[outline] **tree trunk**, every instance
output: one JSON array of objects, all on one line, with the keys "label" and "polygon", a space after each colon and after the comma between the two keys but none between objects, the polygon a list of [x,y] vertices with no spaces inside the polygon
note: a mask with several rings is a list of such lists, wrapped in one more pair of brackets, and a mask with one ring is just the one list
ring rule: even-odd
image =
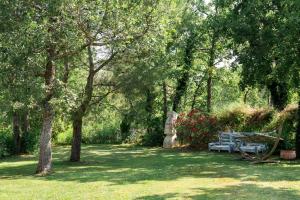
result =
[{"label": "tree trunk", "polygon": [[167,86],[165,80],[163,83],[163,111],[162,126],[162,130],[164,130],[165,125],[167,118],[168,107],[167,98]]},{"label": "tree trunk", "polygon": [[154,99],[155,99],[153,94],[150,88],[147,88],[146,91],[146,105],[145,109],[147,113],[146,119],[147,125],[147,134],[151,134],[152,130],[152,123],[153,107]]},{"label": "tree trunk", "polygon": [[69,59],[70,58],[66,57],[64,59],[64,72],[62,82],[64,83],[64,87],[68,86],[67,85],[67,84],[69,77],[70,70],[69,63]]},{"label": "tree trunk", "polygon": [[21,121],[22,121],[21,128],[22,132],[21,143],[21,153],[27,153],[27,140],[29,132],[30,126],[29,118],[29,114],[28,110],[26,110],[23,115]]},{"label": "tree trunk", "polygon": [[41,131],[40,143],[39,160],[37,169],[36,171],[37,173],[46,174],[51,171],[52,163],[52,152],[51,145],[52,129],[52,125],[54,117],[54,112],[52,106],[48,101],[44,105],[43,118],[42,133]]},{"label": "tree trunk", "polygon": [[212,74],[211,76],[209,72],[207,83],[207,112],[210,113],[211,111],[211,101],[212,93],[211,95],[212,91],[211,93],[212,85]]},{"label": "tree trunk", "polygon": [[55,46],[49,42],[49,46],[47,48],[47,64],[46,64],[44,77],[45,79],[45,97],[43,101],[43,118],[42,129],[40,139],[39,160],[37,168],[36,173],[46,174],[51,171],[52,159],[51,141],[52,133],[52,125],[54,117],[54,111],[50,101],[52,98],[54,93],[55,77],[55,66],[53,62],[53,59],[55,55]]},{"label": "tree trunk", "polygon": [[272,104],[275,108],[279,110],[283,110],[285,107],[287,103],[288,99],[288,91],[287,84],[285,83],[280,83],[276,81],[274,81],[267,86],[270,92],[271,96],[271,100]]},{"label": "tree trunk", "polygon": [[296,139],[296,145],[295,143],[296,151],[297,159],[300,159],[300,94],[298,94],[299,101],[298,102],[298,115],[297,122],[298,120],[297,124]]},{"label": "tree trunk", "polygon": [[246,89],[245,91],[243,100],[244,104],[247,104],[247,101],[248,95],[250,91],[250,89]]},{"label": "tree trunk", "polygon": [[15,149],[14,147],[14,152],[16,155],[20,154],[21,150],[21,135],[20,118],[19,113],[16,111],[14,111],[13,114],[13,133],[14,143]]},{"label": "tree trunk", "polygon": [[125,114],[124,115],[122,121],[120,124],[121,140],[123,141],[130,135],[131,121],[131,113],[127,113]]},{"label": "tree trunk", "polygon": [[72,162],[76,162],[80,161],[81,144],[82,138],[82,125],[83,115],[76,115],[78,116],[74,116],[73,121],[73,136],[71,152],[70,161]]},{"label": "tree trunk", "polygon": [[200,83],[197,83],[196,88],[194,92],[191,106],[191,110],[194,109],[196,102],[197,95],[199,91],[201,86]]},{"label": "tree trunk", "polygon": [[93,92],[94,87],[93,86],[95,73],[96,73],[94,69],[95,69],[93,60],[93,56],[91,46],[88,46],[88,50],[89,70],[89,74],[87,78],[84,94],[83,100],[80,105],[73,113],[73,137],[71,151],[70,161],[75,162],[81,161],[80,160],[81,145],[82,135],[82,124],[83,118],[89,105],[92,98]]},{"label": "tree trunk", "polygon": [[182,97],[185,93],[187,89],[189,79],[190,75],[190,70],[192,66],[193,57],[193,53],[195,45],[195,40],[194,42],[195,36],[195,35],[192,31],[190,35],[190,36],[187,40],[187,42],[185,48],[184,63],[183,72],[182,76],[178,79],[177,85],[173,102],[173,111],[177,112],[179,105],[181,101]]},{"label": "tree trunk", "polygon": [[207,88],[207,112],[210,113],[211,111],[212,93],[212,79],[214,67],[216,46],[216,38],[217,40],[215,29],[212,36],[210,51],[209,53],[208,70]]}]

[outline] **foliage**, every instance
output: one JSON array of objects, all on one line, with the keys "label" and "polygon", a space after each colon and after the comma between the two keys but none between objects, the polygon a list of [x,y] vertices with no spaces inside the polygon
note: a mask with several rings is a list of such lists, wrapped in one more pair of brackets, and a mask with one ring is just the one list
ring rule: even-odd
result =
[{"label": "foliage", "polygon": [[[89,130],[87,133],[89,134],[83,134],[82,142],[86,144],[116,144],[121,143],[121,140],[120,133],[116,127],[103,127],[102,129],[94,130]],[[86,129],[88,129],[87,127]]]},{"label": "foliage", "polygon": [[241,131],[256,131],[263,130],[263,129],[266,125],[270,123],[275,115],[275,111],[271,109],[267,108],[253,108],[247,105],[239,104],[234,104],[225,109],[224,110],[219,112],[218,115],[219,123],[221,130],[230,129],[228,130]]},{"label": "foliage", "polygon": [[195,110],[190,111],[188,114],[181,113],[177,120],[177,134],[180,141],[184,144],[190,144],[199,148],[207,148],[207,143],[212,139],[216,139],[214,137],[218,131],[264,132],[270,132],[278,129],[283,124],[282,137],[284,140],[280,148],[289,149],[295,149],[295,139],[297,116],[298,109],[296,105],[290,105],[280,112],[273,109],[253,108],[247,105],[240,104],[235,104],[215,114],[215,116],[205,114]]},{"label": "foliage", "polygon": [[206,114],[197,110],[191,110],[189,113],[185,114],[186,113],[181,113],[178,118],[176,122],[177,135],[179,139],[182,143],[188,143],[195,147],[202,148],[206,148],[209,141],[216,136],[216,134],[219,130],[219,128],[217,122],[217,118],[214,116]]},{"label": "foliage", "polygon": [[1,128],[0,133],[0,158],[10,155],[14,152],[14,145],[13,138],[12,136],[10,127],[6,128]]},{"label": "foliage", "polygon": [[[16,114],[27,113],[30,124],[29,133],[22,138],[22,143],[32,151],[36,148],[43,123],[43,109],[49,106],[53,108],[54,118],[52,129],[47,129],[56,144],[71,144],[74,129],[78,132],[77,148],[82,138],[82,143],[109,143],[132,142],[150,146],[161,145],[164,137],[163,130],[167,111],[175,110],[185,113],[182,120],[188,123],[203,115],[204,121],[190,127],[183,125],[179,127],[179,138],[196,145],[204,138],[205,144],[217,130],[231,129],[238,131],[267,131],[276,129],[284,121],[285,148],[294,148],[287,142],[293,142],[296,135],[300,155],[300,117],[288,117],[283,113],[293,113],[286,110],[279,113],[288,103],[300,102],[300,62],[299,49],[300,5],[299,0],[254,0],[250,1],[218,0],[211,1],[197,0],[149,0],[138,1],[130,0],[96,1],[80,0],[49,0],[37,1],[8,0],[0,2],[0,27],[0,106],[1,114],[0,123],[5,131],[0,135],[7,156],[14,147],[11,139],[14,135],[11,125]],[[189,115],[189,111],[194,109],[211,111],[211,115],[200,112]],[[212,125],[209,120],[217,116],[216,126]],[[295,128],[296,122],[298,118],[298,132]]]},{"label": "foliage", "polygon": [[145,134],[144,135],[142,139],[141,144],[147,146],[162,146],[165,135],[164,134],[164,130],[162,129],[161,122],[160,118],[154,118],[156,119],[152,119],[149,125],[150,125],[151,128],[149,132]]}]

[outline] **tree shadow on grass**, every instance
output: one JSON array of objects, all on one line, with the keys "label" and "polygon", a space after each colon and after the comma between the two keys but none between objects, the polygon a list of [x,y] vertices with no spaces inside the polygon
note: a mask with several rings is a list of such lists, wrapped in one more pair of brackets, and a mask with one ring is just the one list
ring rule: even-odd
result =
[{"label": "tree shadow on grass", "polygon": [[232,199],[243,199],[247,200],[252,199],[269,200],[282,199],[296,200],[300,199],[299,191],[291,189],[283,188],[277,188],[261,186],[256,184],[241,184],[234,186],[230,186],[213,189],[204,188],[200,188],[196,189],[196,193],[199,192],[202,194],[192,195],[187,198],[196,200],[200,199],[215,200],[221,199],[219,200]]},{"label": "tree shadow on grass", "polygon": [[296,200],[300,199],[299,191],[290,189],[282,188],[263,187],[256,184],[240,184],[238,185],[234,185],[223,187],[211,188],[207,188],[203,187],[197,188],[189,195],[180,193],[169,193],[160,195],[156,195],[142,196],[135,199],[135,200],[146,199],[144,200],[150,199],[148,200],[161,199],[181,199],[204,200],[247,200],[251,199],[268,200],[272,199],[273,200],[281,199]]},{"label": "tree shadow on grass", "polygon": [[[82,162],[76,163],[67,162],[69,155],[69,147],[56,147],[53,161],[54,173],[45,177],[35,177],[43,180],[58,181],[94,182],[101,181],[108,182],[112,185],[120,185],[138,183],[144,181],[163,181],[174,180],[185,177],[202,178],[234,178],[243,181],[255,180],[256,181],[279,181],[283,180],[294,181],[300,181],[300,167],[296,165],[251,165],[244,161],[238,161],[234,160],[236,155],[231,155],[223,153],[195,152],[181,152],[177,150],[164,150],[157,148],[148,148],[102,145],[92,146],[84,146],[82,150]],[[32,177],[34,171],[36,166],[36,162],[27,163],[15,165],[0,165],[0,177],[12,179],[16,179],[24,177]]]},{"label": "tree shadow on grass", "polygon": [[168,194],[158,195],[154,195],[144,196],[136,198],[134,199],[137,200],[163,200],[171,198],[174,198],[178,195],[175,193],[166,193]]}]

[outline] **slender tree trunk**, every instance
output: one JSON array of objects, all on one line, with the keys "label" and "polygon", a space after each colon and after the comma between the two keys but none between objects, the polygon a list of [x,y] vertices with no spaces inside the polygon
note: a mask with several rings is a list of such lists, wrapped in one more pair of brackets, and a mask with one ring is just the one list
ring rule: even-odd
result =
[{"label": "slender tree trunk", "polygon": [[81,144],[82,138],[82,131],[83,115],[81,114],[78,115],[73,117],[73,136],[72,145],[70,161],[75,162],[80,161]]},{"label": "slender tree trunk", "polygon": [[55,49],[54,47],[51,43],[47,48],[48,58],[45,70],[45,74],[44,74],[46,90],[45,93],[45,97],[43,101],[43,121],[41,134],[40,139],[39,160],[37,168],[36,173],[40,173],[45,174],[51,171],[52,159],[51,139],[52,133],[52,125],[54,117],[54,111],[50,101],[52,98],[54,93],[55,75],[55,67],[52,59],[54,58],[55,54]]},{"label": "slender tree trunk", "polygon": [[65,87],[66,87],[69,77],[70,70],[69,63],[69,59],[70,58],[66,57],[64,59],[64,72],[62,82],[63,82]]},{"label": "slender tree trunk", "polygon": [[162,127],[163,129],[161,130],[164,130],[165,125],[167,118],[168,107],[167,98],[167,86],[165,80],[163,83],[163,114],[162,123]]},{"label": "slender tree trunk", "polygon": [[216,33],[214,30],[212,37],[210,50],[209,54],[208,69],[207,89],[207,111],[208,113],[211,112],[212,93],[212,79],[214,67],[216,46]]},{"label": "slender tree trunk", "polygon": [[73,137],[71,151],[70,161],[75,162],[81,161],[80,160],[81,145],[82,135],[82,124],[83,118],[89,105],[92,98],[93,92],[94,87],[93,86],[95,73],[95,69],[94,65],[93,58],[92,50],[90,46],[88,46],[88,50],[89,68],[89,73],[86,84],[84,94],[84,98],[80,105],[73,113]]},{"label": "slender tree trunk", "polygon": [[13,133],[14,143],[15,149],[14,147],[14,152],[16,155],[20,154],[21,150],[21,133],[20,118],[19,113],[16,111],[14,111],[13,114]]},{"label": "slender tree trunk", "polygon": [[243,100],[244,104],[247,104],[247,98],[250,91],[250,89],[246,89],[246,91],[245,91]]},{"label": "slender tree trunk", "polygon": [[122,121],[120,124],[121,140],[123,141],[130,135],[131,121],[131,113],[127,113],[125,114],[124,115]]},{"label": "slender tree trunk", "polygon": [[152,120],[153,110],[154,96],[150,88],[147,88],[146,91],[146,105],[145,109],[147,113],[147,119],[146,117],[147,123],[147,134],[151,134],[152,128],[152,123],[151,125]]},{"label": "slender tree trunk", "polygon": [[29,118],[29,114],[28,110],[26,110],[23,115],[22,118],[21,131],[22,129],[21,145],[21,153],[27,153],[27,144],[26,142],[28,137],[30,126]]},{"label": "slender tree trunk", "polygon": [[201,87],[201,82],[200,80],[197,84],[195,91],[193,95],[192,104],[191,105],[191,109],[194,109],[196,103],[196,99],[199,91]]},{"label": "slender tree trunk", "polygon": [[279,110],[283,110],[285,107],[287,103],[288,99],[288,91],[287,84],[285,83],[280,83],[276,81],[274,81],[267,86],[270,92],[271,96],[271,100],[272,104],[275,108]]},{"label": "slender tree trunk", "polygon": [[296,145],[295,143],[296,151],[297,159],[300,159],[300,93],[299,91],[298,97],[299,101],[298,99],[298,115],[297,122],[298,120],[297,124],[296,139]]},{"label": "slender tree trunk", "polygon": [[180,104],[181,100],[187,89],[190,75],[190,70],[192,66],[194,46],[195,40],[194,42],[195,36],[195,35],[192,31],[190,35],[191,36],[187,39],[186,48],[185,46],[184,65],[183,70],[184,70],[183,74],[178,80],[174,98],[173,103],[173,111],[177,111]]}]

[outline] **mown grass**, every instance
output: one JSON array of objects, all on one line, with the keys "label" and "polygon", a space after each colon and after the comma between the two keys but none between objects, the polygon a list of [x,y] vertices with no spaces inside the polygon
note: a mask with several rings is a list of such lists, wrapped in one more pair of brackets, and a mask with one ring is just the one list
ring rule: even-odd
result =
[{"label": "mown grass", "polygon": [[158,148],[146,148],[117,145],[91,145],[83,147],[81,163],[69,163],[68,159],[70,147],[66,146],[54,147],[54,171],[51,175],[43,177],[33,175],[36,165],[36,156],[11,157],[0,161],[0,199],[36,199],[40,200],[45,199],[102,199],[114,200],[121,199],[144,199],[148,200],[165,199],[256,199],[264,200],[275,199],[300,199],[300,162],[258,165],[252,165],[245,161],[237,161],[238,154],[199,152],[184,152],[176,150],[165,150]]}]

